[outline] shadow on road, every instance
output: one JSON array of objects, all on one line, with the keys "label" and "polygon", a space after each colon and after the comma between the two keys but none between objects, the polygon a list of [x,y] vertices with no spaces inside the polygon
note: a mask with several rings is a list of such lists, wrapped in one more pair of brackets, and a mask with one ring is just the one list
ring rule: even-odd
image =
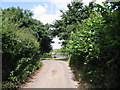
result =
[{"label": "shadow on road", "polygon": [[54,60],[63,61],[67,61],[67,59],[61,59],[57,58],[53,58],[51,59],[43,59],[46,60]]}]

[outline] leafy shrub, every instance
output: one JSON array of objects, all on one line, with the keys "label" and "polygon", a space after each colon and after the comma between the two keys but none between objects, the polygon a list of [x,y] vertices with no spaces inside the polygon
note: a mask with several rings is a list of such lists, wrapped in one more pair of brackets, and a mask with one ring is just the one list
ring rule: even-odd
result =
[{"label": "leafy shrub", "polygon": [[[58,21],[56,21],[54,26],[56,29],[55,33],[63,39],[66,40],[63,42],[64,48],[65,51],[70,53],[70,65],[77,73],[78,79],[80,79],[82,75],[82,79],[85,80],[94,86],[94,88],[119,88],[120,84],[120,81],[119,76],[120,78],[119,70],[120,62],[119,58],[120,52],[119,48],[120,44],[119,42],[120,38],[120,32],[119,34],[120,26],[120,18],[117,17],[120,15],[120,2],[112,3],[110,4],[104,3],[103,6],[99,5],[100,4],[91,3],[87,6],[83,6],[80,2],[72,2],[72,3],[68,5],[68,10],[64,12],[63,11],[62,20]],[[62,31],[61,27],[64,28],[68,28]],[[63,37],[68,33],[66,37],[68,38]],[[78,19],[79,17],[79,20],[75,20]],[[87,16],[86,18],[84,17]]]},{"label": "leafy shrub", "polygon": [[[31,18],[32,13],[26,10],[23,10],[19,8],[10,8],[2,10],[3,15],[2,18],[2,56],[3,54],[2,63],[2,79],[3,83],[2,85],[3,89],[7,89],[18,88],[20,84],[26,81],[27,77],[37,69],[39,69],[39,66],[40,68],[42,64],[41,62],[42,56],[45,52],[49,52],[51,45],[50,47],[51,38],[48,34],[46,29],[43,24],[39,21],[35,20]],[[47,38],[44,40],[49,40],[45,42],[47,43],[44,47],[48,46],[49,50],[48,51],[42,47],[43,41],[45,37]],[[37,28],[34,27],[38,26],[37,27]],[[47,34],[46,36],[44,35]]]}]

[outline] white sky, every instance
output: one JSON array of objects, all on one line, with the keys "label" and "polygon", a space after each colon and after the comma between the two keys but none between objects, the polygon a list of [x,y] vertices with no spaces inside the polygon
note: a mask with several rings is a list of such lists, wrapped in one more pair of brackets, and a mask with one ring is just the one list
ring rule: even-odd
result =
[{"label": "white sky", "polygon": [[55,49],[60,49],[61,47],[61,42],[58,37],[54,37],[53,40],[54,42],[56,42],[51,44],[54,50]]}]

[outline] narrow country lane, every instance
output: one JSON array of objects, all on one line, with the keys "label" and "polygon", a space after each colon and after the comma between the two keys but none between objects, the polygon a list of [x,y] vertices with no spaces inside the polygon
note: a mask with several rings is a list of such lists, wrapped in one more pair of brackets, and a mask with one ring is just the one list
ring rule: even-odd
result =
[{"label": "narrow country lane", "polygon": [[23,88],[77,88],[76,83],[73,79],[73,75],[70,69],[70,67],[69,67],[67,62],[66,61],[58,60],[43,60],[42,63],[43,61],[43,66],[41,70],[35,75],[35,79],[34,77],[31,82],[27,83]]}]

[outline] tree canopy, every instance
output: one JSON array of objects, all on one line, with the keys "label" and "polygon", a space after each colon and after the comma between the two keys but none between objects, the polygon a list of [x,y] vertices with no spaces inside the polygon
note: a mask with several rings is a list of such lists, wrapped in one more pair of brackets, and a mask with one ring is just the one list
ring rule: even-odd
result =
[{"label": "tree canopy", "polygon": [[120,43],[120,17],[119,19],[120,13],[120,2],[108,3],[110,2],[104,2],[103,5],[100,5],[92,2],[87,5],[83,5],[83,3],[78,1],[74,1],[70,4],[68,4],[68,10],[63,12],[64,11],[60,11],[64,14],[62,14],[62,19],[60,20],[56,20],[53,26],[55,27],[53,34],[58,36],[62,39],[64,40],[62,50],[68,52],[70,57],[69,56],[70,62],[70,66],[76,71],[76,75],[78,80],[82,77],[82,80],[86,80],[88,82],[93,86],[97,88],[118,88],[120,85],[120,81],[119,76],[120,78],[119,70],[120,62],[119,57],[120,59],[120,47],[119,49]]},{"label": "tree canopy", "polygon": [[3,64],[2,70],[2,74],[3,78],[2,79],[3,83],[2,87],[5,88],[17,88],[19,84],[25,82],[25,81],[29,75],[37,69],[42,65],[41,62],[42,56],[46,53],[47,53],[52,49],[51,45],[52,37],[50,33],[50,28],[48,24],[44,25],[41,21],[36,20],[32,18],[33,13],[32,15],[31,11],[27,10],[20,9],[19,7],[17,8],[11,7],[13,8],[2,9],[2,31],[2,57],[3,55],[2,62],[2,66]]}]

